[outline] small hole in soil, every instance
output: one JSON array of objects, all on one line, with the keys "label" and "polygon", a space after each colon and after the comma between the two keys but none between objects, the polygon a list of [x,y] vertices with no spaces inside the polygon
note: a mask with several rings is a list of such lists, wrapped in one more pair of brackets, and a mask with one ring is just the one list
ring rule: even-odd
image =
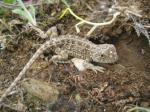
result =
[{"label": "small hole in soil", "polygon": [[91,37],[89,40],[96,44],[102,44],[106,43],[111,44],[116,44],[118,42],[118,38],[114,37],[110,37],[104,36],[106,37],[102,36],[104,37],[100,36],[96,38]]},{"label": "small hole in soil", "polygon": [[101,57],[104,57],[103,53],[102,55],[101,53]]}]

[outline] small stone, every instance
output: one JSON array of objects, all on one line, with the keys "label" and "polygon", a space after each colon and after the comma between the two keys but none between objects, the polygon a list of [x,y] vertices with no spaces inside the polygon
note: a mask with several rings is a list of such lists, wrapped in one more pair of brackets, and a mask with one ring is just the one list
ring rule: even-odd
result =
[{"label": "small stone", "polygon": [[53,37],[57,37],[58,35],[57,27],[55,26],[51,27],[51,28],[47,30],[46,34],[51,38]]},{"label": "small stone", "polygon": [[40,99],[46,102],[48,102],[52,104],[56,102],[58,98],[59,94],[59,92],[56,88],[54,84],[51,84],[51,85],[45,82],[40,81],[35,79],[27,78],[29,79],[25,79],[22,83],[23,88],[24,87],[27,92],[28,93],[33,96],[35,96]]},{"label": "small stone", "polygon": [[82,102],[82,98],[81,98],[80,94],[76,94],[75,99],[78,104]]},{"label": "small stone", "polygon": [[19,112],[25,112],[27,108],[25,105],[20,102],[17,103],[19,104],[14,104],[12,105],[12,109],[13,109]]}]

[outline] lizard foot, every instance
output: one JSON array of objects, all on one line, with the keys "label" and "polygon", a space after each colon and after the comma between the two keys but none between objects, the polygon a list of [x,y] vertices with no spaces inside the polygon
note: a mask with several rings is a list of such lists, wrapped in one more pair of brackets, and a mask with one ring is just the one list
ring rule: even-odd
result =
[{"label": "lizard foot", "polygon": [[57,48],[55,52],[58,54],[53,56],[52,57],[50,60],[50,62],[52,62],[57,65],[57,63],[70,63],[70,61],[68,61],[68,54],[64,51],[62,50],[61,52],[60,48]]},{"label": "lizard foot", "polygon": [[82,59],[74,58],[71,60],[73,62],[75,66],[79,71],[83,71],[87,69],[90,69],[96,73],[98,72],[96,71],[102,72],[103,73],[105,69],[105,68],[98,66],[94,66],[93,64],[89,63],[86,61]]}]

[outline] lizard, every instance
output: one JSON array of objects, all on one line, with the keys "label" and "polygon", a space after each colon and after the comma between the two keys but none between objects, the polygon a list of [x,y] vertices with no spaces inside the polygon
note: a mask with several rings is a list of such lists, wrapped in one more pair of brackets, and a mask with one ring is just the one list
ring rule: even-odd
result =
[{"label": "lizard", "polygon": [[[43,52],[49,48],[51,48],[56,54],[51,59],[52,61],[63,60],[67,60],[67,59],[70,55],[72,58],[73,56],[72,61],[79,70],[90,69],[94,70],[95,71],[99,71],[103,72],[104,70],[104,68],[103,67],[95,66],[89,62],[107,63],[113,63],[117,61],[118,59],[118,57],[115,46],[112,44],[103,44],[97,45],[86,39],[73,35],[62,35],[56,38],[51,38],[43,44],[41,46],[35,53],[32,57],[24,67],[18,76],[5,92],[1,97],[0,100],[0,105],[5,97],[6,97],[21,79],[25,74],[26,72],[36,60]],[[82,63],[77,63],[80,62]]]},{"label": "lizard", "polygon": [[86,69],[91,69],[97,73],[97,71],[103,72],[104,70],[104,68],[99,66],[95,66],[89,62],[107,63],[113,63],[117,61],[118,59],[118,57],[115,46],[111,44],[101,44],[97,45],[88,40],[84,38],[79,37],[74,35],[62,35],[64,36],[60,36],[60,38],[53,38],[52,40],[54,43],[54,48],[52,49],[56,49],[53,51],[58,55],[54,55],[51,59],[54,63],[61,62],[61,61],[68,60],[69,56],[73,58],[71,60],[79,71],[83,71]]}]

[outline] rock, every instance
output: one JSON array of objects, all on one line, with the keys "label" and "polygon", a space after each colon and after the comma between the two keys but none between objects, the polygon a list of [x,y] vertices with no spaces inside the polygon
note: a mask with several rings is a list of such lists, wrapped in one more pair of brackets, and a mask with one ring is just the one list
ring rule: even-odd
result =
[{"label": "rock", "polygon": [[76,94],[75,97],[75,99],[78,105],[79,104],[82,102],[82,98],[81,98],[80,94]]},{"label": "rock", "polygon": [[45,102],[51,103],[52,104],[56,102],[58,98],[59,94],[59,92],[54,85],[55,84],[51,84],[51,85],[45,82],[40,81],[35,79],[28,78],[26,79],[22,82],[22,85],[29,94],[38,98]]}]

